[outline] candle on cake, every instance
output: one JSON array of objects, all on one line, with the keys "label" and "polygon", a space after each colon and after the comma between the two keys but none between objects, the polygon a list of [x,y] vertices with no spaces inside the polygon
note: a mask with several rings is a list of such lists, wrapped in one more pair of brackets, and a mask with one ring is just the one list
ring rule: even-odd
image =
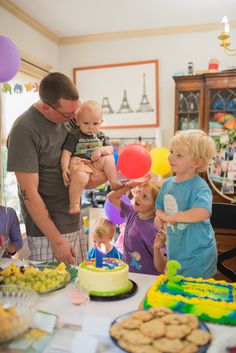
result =
[{"label": "candle on cake", "polygon": [[102,242],[101,247],[101,248],[96,247],[95,251],[96,267],[101,268],[102,268],[103,264],[103,258],[106,251],[105,243],[104,245]]}]

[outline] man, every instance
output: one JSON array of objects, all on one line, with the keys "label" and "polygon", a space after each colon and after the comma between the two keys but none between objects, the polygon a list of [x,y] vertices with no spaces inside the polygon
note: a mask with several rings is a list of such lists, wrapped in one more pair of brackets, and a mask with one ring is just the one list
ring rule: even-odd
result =
[{"label": "man", "polygon": [[[64,124],[75,117],[80,104],[78,92],[76,88],[69,78],[61,73],[55,72],[49,74],[42,79],[39,89],[40,101],[29,108],[15,121],[8,138],[8,157],[7,170],[15,173],[17,179],[22,212],[26,227],[27,239],[31,254],[29,259],[37,261],[49,261],[56,260],[74,264],[78,255],[80,262],[86,257],[87,250],[85,241],[80,234],[80,216],[68,214],[69,200],[68,189],[64,186],[61,174],[60,164],[61,148],[68,132]],[[75,252],[78,246],[78,254]]]}]

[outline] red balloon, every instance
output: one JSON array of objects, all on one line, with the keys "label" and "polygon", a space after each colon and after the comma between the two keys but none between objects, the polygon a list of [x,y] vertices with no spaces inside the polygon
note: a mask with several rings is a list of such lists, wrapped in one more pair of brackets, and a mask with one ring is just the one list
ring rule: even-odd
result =
[{"label": "red balloon", "polygon": [[119,155],[118,162],[118,169],[123,176],[129,179],[133,179],[142,177],[148,173],[151,167],[151,163],[152,163],[150,154],[144,146],[137,144],[129,144],[122,149]]}]

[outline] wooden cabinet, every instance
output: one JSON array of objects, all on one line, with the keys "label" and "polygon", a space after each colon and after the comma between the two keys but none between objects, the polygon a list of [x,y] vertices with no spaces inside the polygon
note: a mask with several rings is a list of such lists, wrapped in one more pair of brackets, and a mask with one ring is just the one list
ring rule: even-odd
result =
[{"label": "wooden cabinet", "polygon": [[232,202],[236,197],[236,70],[230,70],[220,73],[208,73],[200,75],[182,76],[177,76],[173,77],[176,85],[175,96],[175,131],[179,130],[199,128],[205,130],[214,138],[217,149],[217,154],[212,163],[208,171],[208,179],[214,194],[214,201],[221,202]]}]

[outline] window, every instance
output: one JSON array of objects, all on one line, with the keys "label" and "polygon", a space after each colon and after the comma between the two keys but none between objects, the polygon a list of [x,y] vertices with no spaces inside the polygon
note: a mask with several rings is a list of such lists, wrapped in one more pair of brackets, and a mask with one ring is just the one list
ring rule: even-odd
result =
[{"label": "window", "polygon": [[7,161],[7,150],[6,145],[7,137],[14,122],[18,116],[34,103],[39,100],[38,87],[40,79],[25,73],[19,72],[12,80],[1,85],[1,151],[1,200],[1,204],[14,208],[16,211],[20,222],[23,223],[22,216],[21,218],[19,203],[17,193],[17,185],[14,173],[6,171]]}]

